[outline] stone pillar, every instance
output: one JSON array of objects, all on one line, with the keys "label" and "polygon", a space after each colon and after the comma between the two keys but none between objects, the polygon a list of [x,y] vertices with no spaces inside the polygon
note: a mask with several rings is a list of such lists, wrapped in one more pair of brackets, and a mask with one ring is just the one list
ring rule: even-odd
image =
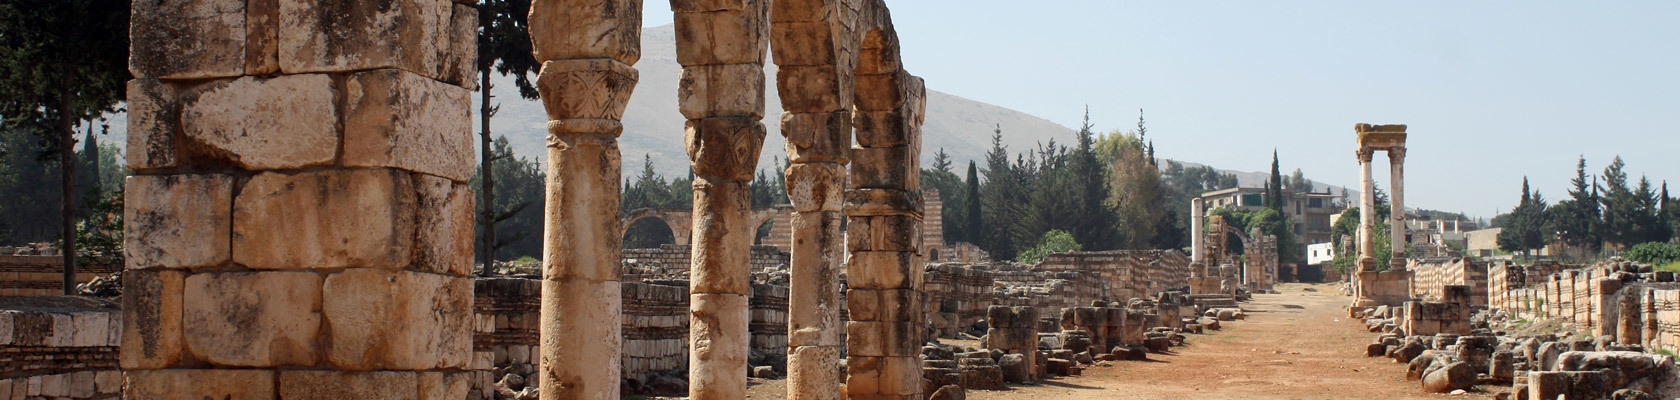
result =
[{"label": "stone pillar", "polygon": [[896,67],[896,43],[886,43],[882,48],[864,49],[858,69],[856,131],[858,146],[853,148],[845,211],[848,217],[847,240],[852,259],[848,269],[847,392],[852,399],[921,399],[922,393],[919,356],[922,333],[920,292],[924,273],[919,249],[922,205],[919,182],[920,129],[925,109],[925,88],[922,80]]},{"label": "stone pillar", "polygon": [[778,69],[777,84],[785,112],[780,117],[781,131],[787,141],[786,189],[793,207],[790,288],[788,323],[787,400],[835,400],[840,399],[842,335],[839,272],[845,259],[842,225],[846,172],[852,136],[853,80],[851,67],[839,67],[849,55],[856,55],[855,27],[842,23],[843,15],[857,12],[835,0],[784,0],[772,6],[772,44]]},{"label": "stone pillar", "polygon": [[621,159],[616,139],[622,131],[621,117],[639,77],[633,66],[640,58],[640,0],[536,0],[530,8],[530,34],[536,58],[543,64],[536,82],[548,116],[548,154],[541,309],[539,320],[539,388],[542,399],[619,399],[622,300],[620,276],[621,221],[620,217]]},{"label": "stone pillar", "polygon": [[472,348],[472,248],[474,199],[467,183],[474,169],[470,105],[476,49],[477,12],[469,3],[438,0],[390,1],[378,5],[346,0],[274,3],[189,1],[132,3],[130,69],[136,78],[128,83],[128,166],[137,173],[125,182],[125,282],[120,366],[126,373],[124,398],[466,398]]},{"label": "stone pillar", "polygon": [[749,253],[755,227],[750,225],[751,202],[749,188],[766,131],[763,125],[765,87],[764,64],[770,33],[769,0],[724,1],[673,0],[678,62],[683,66],[678,91],[679,110],[687,119],[685,141],[695,177],[693,184],[693,229],[691,242],[689,399],[700,400],[745,398],[748,364],[748,301],[751,291]]},{"label": "stone pillar", "polygon": [[1388,150],[1391,169],[1391,233],[1392,253],[1389,262],[1392,271],[1403,271],[1407,268],[1405,251],[1407,242],[1406,238],[1407,232],[1403,199],[1403,165],[1406,151],[1404,147],[1396,147]]},{"label": "stone pillar", "polygon": [[1358,269],[1354,275],[1358,277],[1357,272],[1374,271],[1376,263],[1375,256],[1375,240],[1374,236],[1375,222],[1375,188],[1372,176],[1372,161],[1374,150],[1363,148],[1357,152],[1360,168],[1361,199],[1360,208],[1359,245]]},{"label": "stone pillar", "polygon": [[1200,264],[1205,262],[1205,255],[1204,242],[1206,239],[1203,232],[1204,228],[1204,201],[1201,197],[1191,198],[1191,208],[1190,213],[1191,219],[1192,255],[1191,264]]}]

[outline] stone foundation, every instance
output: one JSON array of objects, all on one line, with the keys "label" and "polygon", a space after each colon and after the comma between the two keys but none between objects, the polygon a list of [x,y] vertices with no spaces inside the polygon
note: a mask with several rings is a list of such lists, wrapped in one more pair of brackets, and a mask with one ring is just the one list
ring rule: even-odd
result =
[{"label": "stone foundation", "polygon": [[119,399],[123,381],[122,374],[118,369],[118,351],[122,338],[122,313],[112,304],[90,299],[69,297],[36,297],[32,298],[0,300],[0,398],[15,399]]}]

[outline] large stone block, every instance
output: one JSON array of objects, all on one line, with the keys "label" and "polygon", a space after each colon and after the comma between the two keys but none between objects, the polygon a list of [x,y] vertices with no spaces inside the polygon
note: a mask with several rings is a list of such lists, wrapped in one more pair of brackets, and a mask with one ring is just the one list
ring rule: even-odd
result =
[{"label": "large stone block", "polygon": [[917,291],[910,289],[888,289],[882,290],[860,289],[850,289],[846,296],[848,316],[851,321],[895,322],[914,321],[923,311],[921,307],[921,297]]},{"label": "large stone block", "polygon": [[847,357],[846,393],[851,396],[866,395],[914,395],[920,393],[922,380],[920,361],[915,357],[879,357],[851,355]]},{"label": "large stone block", "polygon": [[[541,314],[540,331],[556,333],[541,336],[539,345],[540,363],[556,372],[542,374],[539,380],[540,389],[545,393],[556,393],[562,398],[598,399],[615,394],[622,372],[620,368],[607,368],[604,374],[580,372],[588,369],[601,368],[603,363],[622,359],[622,285],[615,281],[569,281],[546,279],[541,282],[541,294],[545,302],[545,312]],[[546,306],[557,303],[558,307]]]},{"label": "large stone block", "polygon": [[712,117],[741,116],[761,119],[765,112],[765,78],[762,64],[728,64],[724,65],[704,65],[684,67],[679,78],[678,101],[679,111],[690,120]]},{"label": "large stone block", "polygon": [[304,399],[353,399],[376,400],[409,400],[418,398],[419,383],[416,372],[398,371],[281,371],[277,380],[279,399],[283,400]]},{"label": "large stone block", "polygon": [[903,321],[884,322],[880,321],[859,321],[855,319],[847,323],[847,348],[848,356],[914,357],[919,353],[921,343],[918,339],[920,323]]},{"label": "large stone block", "polygon": [[919,157],[919,146],[900,146],[881,148],[853,148],[851,152],[850,185],[854,188],[891,189],[902,190],[919,190],[919,169],[917,165]]},{"label": "large stone block", "polygon": [[610,58],[629,65],[635,64],[641,56],[642,0],[559,0],[533,2],[528,18],[530,34],[535,55],[538,61]]},{"label": "large stone block", "polygon": [[228,272],[195,274],[187,277],[184,282],[183,313],[184,338],[191,355],[217,366],[251,367],[314,366],[320,359],[320,340],[322,281],[319,275],[308,272],[266,271],[262,272]]},{"label": "large stone block", "polygon": [[194,79],[237,76],[245,73],[247,19],[246,2],[241,0],[163,0],[135,2],[131,5],[129,70],[134,76],[145,78]]},{"label": "large stone block", "polygon": [[469,111],[471,104],[470,91],[397,69],[383,69],[353,74],[346,84],[343,162],[347,167],[389,167],[440,176],[460,182],[468,182],[474,171],[473,133]]},{"label": "large stone block", "polygon": [[[556,60],[544,62],[538,76],[537,87],[550,120],[601,119],[616,121],[621,120],[639,77],[637,70],[627,63],[609,59],[580,59],[576,60]],[[619,132],[587,132],[592,133],[611,133],[615,135]]]},{"label": "large stone block", "polygon": [[745,379],[741,376],[747,370],[748,340],[748,300],[746,295],[691,293],[689,341],[690,339],[690,398],[705,394],[704,398],[727,399],[745,399]]},{"label": "large stone block", "polygon": [[325,281],[323,313],[330,330],[328,349],[328,360],[341,369],[358,370],[417,370],[463,368],[467,365],[472,353],[472,287],[469,279],[445,275],[375,269],[351,268],[328,276]]},{"label": "large stone block", "polygon": [[323,74],[301,74],[268,78],[246,77],[230,81],[217,82],[198,89],[203,92],[183,104],[181,119],[186,138],[205,155],[226,160],[242,168],[253,170],[292,169],[332,163],[338,150],[338,111],[335,105],[335,89],[331,78]]},{"label": "large stone block", "polygon": [[901,109],[889,111],[864,111],[856,113],[855,123],[858,146],[869,148],[880,148],[904,146],[911,146],[912,140],[909,133],[914,131],[906,112]]},{"label": "large stone block", "polygon": [[[842,359],[839,354],[839,347],[833,346],[805,346],[792,349],[789,353],[787,363],[788,380],[802,382],[843,382],[843,377],[840,371]],[[798,393],[796,398],[791,392],[788,398],[822,400],[838,400],[842,398],[837,390],[819,390],[814,392]]]},{"label": "large stone block", "polygon": [[273,74],[279,70],[278,56],[279,46],[279,0],[246,0],[244,68],[245,75],[258,76]]},{"label": "large stone block", "polygon": [[418,229],[412,262],[418,271],[465,276],[473,272],[474,209],[475,205],[473,191],[464,183],[458,183],[445,178],[422,174],[413,174],[413,184],[416,191],[417,226],[424,229]]},{"label": "large stone block", "polygon": [[921,287],[924,273],[916,255],[910,252],[880,251],[854,251],[852,255],[848,272],[848,284],[851,289],[909,289]]},{"label": "large stone block", "polygon": [[790,263],[794,268],[789,277],[789,346],[842,346],[841,333],[843,329],[839,315],[840,290],[838,270],[844,260],[843,245],[839,243],[841,219],[838,212],[812,212],[795,214],[792,224],[794,242],[810,244],[793,250]]},{"label": "large stone block", "polygon": [[124,251],[126,266],[130,269],[156,268],[185,268],[215,266],[227,262],[232,255],[228,232],[231,228],[231,208],[234,179],[227,175],[140,175],[126,178],[124,196]]},{"label": "large stone block", "polygon": [[912,216],[898,215],[886,216],[861,216],[848,218],[847,233],[846,238],[848,251],[875,251],[916,252],[920,250],[922,238],[920,219]]},{"label": "large stone block", "polygon": [[[447,0],[328,0],[316,1],[282,0],[279,6],[279,64],[282,71],[289,74],[312,72],[340,72],[387,68],[398,68],[455,85],[468,86],[475,79],[476,40],[456,37],[476,34],[461,24],[476,28],[476,10],[469,6],[457,5]],[[472,19],[458,18],[457,13],[471,15]]]},{"label": "large stone block", "polygon": [[796,164],[821,162],[843,164],[849,162],[853,128],[851,113],[846,111],[827,113],[783,113],[781,119],[781,131],[787,140],[786,149],[790,162]]},{"label": "large stone block", "polygon": [[124,158],[129,169],[140,171],[175,167],[178,161],[177,138],[182,128],[180,122],[180,106],[176,88],[157,79],[141,78],[128,81],[126,88],[127,115],[127,152]]},{"label": "large stone block", "polygon": [[[772,42],[774,61],[779,67],[824,65],[831,66],[837,64],[837,55],[834,35],[836,27],[828,21],[809,21],[807,22],[777,22],[772,25]],[[773,3],[773,11],[784,7]]]},{"label": "large stone block", "polygon": [[769,0],[746,0],[740,9],[702,12],[677,12],[674,16],[678,63],[685,66],[737,64],[752,64],[763,65],[770,41]]},{"label": "large stone block", "polygon": [[418,372],[417,376],[418,384],[418,400],[455,400],[467,398],[470,387],[471,373],[465,372]]},{"label": "large stone block", "polygon": [[837,212],[843,210],[846,173],[845,167],[837,163],[815,162],[813,163],[796,163],[789,166],[786,172],[786,189],[791,204],[796,212]]},{"label": "large stone block", "polygon": [[778,69],[776,78],[778,91],[784,111],[796,113],[823,113],[850,110],[854,102],[855,93],[852,86],[853,78],[839,67],[831,65],[817,66],[785,66]]},{"label": "large stone block", "polygon": [[266,370],[200,369],[131,370],[125,372],[124,398],[133,399],[207,399],[230,400],[262,400],[275,398],[275,372]]},{"label": "large stone block", "polygon": [[176,270],[127,270],[123,275],[122,301],[124,313],[121,345],[119,353],[119,366],[127,370],[164,368],[178,364],[182,358],[183,350],[182,301],[184,272]]},{"label": "large stone block", "polygon": [[409,266],[415,239],[416,197],[409,173],[387,169],[360,169],[309,172],[292,175],[267,173],[251,178],[234,201],[233,246],[234,262],[253,269],[402,268]]},{"label": "large stone block", "polygon": [[716,117],[687,121],[685,132],[685,143],[694,173],[699,176],[713,177],[731,181],[746,182],[752,180],[766,133],[765,127],[754,117]]}]

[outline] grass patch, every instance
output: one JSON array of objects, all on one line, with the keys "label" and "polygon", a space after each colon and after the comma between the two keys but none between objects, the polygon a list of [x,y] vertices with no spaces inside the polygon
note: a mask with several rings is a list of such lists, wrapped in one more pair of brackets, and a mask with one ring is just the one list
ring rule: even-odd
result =
[{"label": "grass patch", "polygon": [[1656,270],[1673,272],[1680,273],[1680,261],[1676,261],[1659,266],[1656,267]]},{"label": "grass patch", "polygon": [[1665,349],[1659,349],[1654,352],[1657,354],[1673,357],[1675,357],[1675,353],[1669,350]]}]

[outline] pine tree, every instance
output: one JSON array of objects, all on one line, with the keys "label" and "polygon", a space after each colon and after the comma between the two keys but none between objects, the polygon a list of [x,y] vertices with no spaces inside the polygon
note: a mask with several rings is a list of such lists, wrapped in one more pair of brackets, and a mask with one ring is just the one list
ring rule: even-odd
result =
[{"label": "pine tree", "polygon": [[1268,206],[1283,215],[1284,190],[1282,178],[1280,171],[1277,149],[1274,149],[1274,155],[1271,170],[1270,182],[1268,186]]},{"label": "pine tree", "polygon": [[950,158],[946,151],[941,147],[935,155],[934,154],[933,165],[934,169],[946,173],[952,173],[951,169],[952,163]]},{"label": "pine tree", "polygon": [[[534,59],[526,21],[530,4],[530,0],[485,0],[478,4],[477,68],[480,74],[480,122],[481,178],[480,197],[481,211],[486,217],[480,246],[493,247],[498,243],[494,205],[497,187],[494,164],[497,160],[492,153],[491,118],[499,112],[499,105],[492,105],[492,91],[491,72],[496,71],[504,75],[515,74],[518,92],[524,99],[537,99],[539,95],[529,76],[542,66]],[[495,259],[495,252],[484,252],[482,262],[486,266],[483,272],[488,273]]]},{"label": "pine tree", "polygon": [[1016,244],[1013,240],[1013,231],[1019,220],[1016,202],[1021,196],[1020,179],[1015,168],[1011,163],[1007,147],[1002,144],[1001,126],[997,126],[992,139],[993,148],[985,155],[988,167],[984,172],[985,182],[983,189],[983,220],[992,222],[991,226],[984,228],[983,233],[985,239],[981,245],[995,259],[1013,259],[1016,254]]},{"label": "pine tree", "polygon": [[966,220],[963,223],[962,236],[964,240],[979,245],[982,241],[982,231],[984,224],[981,196],[981,187],[977,172],[977,164],[971,160],[968,167],[966,179],[966,189],[964,205],[966,209],[964,216]]},{"label": "pine tree", "polygon": [[1107,205],[1108,182],[1106,170],[1100,163],[1095,148],[1096,137],[1087,110],[1077,137],[1077,142],[1071,162],[1071,178],[1076,186],[1073,201],[1072,212],[1065,216],[1072,218],[1069,229],[1078,242],[1093,250],[1107,250],[1113,248],[1114,226],[1113,214]]},{"label": "pine tree", "polygon": [[1559,203],[1565,205],[1556,221],[1559,235],[1566,244],[1595,252],[1599,241],[1597,237],[1600,220],[1600,205],[1590,185],[1586,171],[1586,163],[1584,156],[1578,159],[1577,168],[1577,176],[1571,180],[1571,188],[1568,193],[1570,198]]},{"label": "pine tree", "polygon": [[1605,170],[1604,177],[1605,192],[1600,200],[1603,205],[1603,237],[1607,242],[1614,243],[1627,247],[1641,243],[1637,227],[1639,203],[1628,184],[1624,161],[1618,155]]}]

